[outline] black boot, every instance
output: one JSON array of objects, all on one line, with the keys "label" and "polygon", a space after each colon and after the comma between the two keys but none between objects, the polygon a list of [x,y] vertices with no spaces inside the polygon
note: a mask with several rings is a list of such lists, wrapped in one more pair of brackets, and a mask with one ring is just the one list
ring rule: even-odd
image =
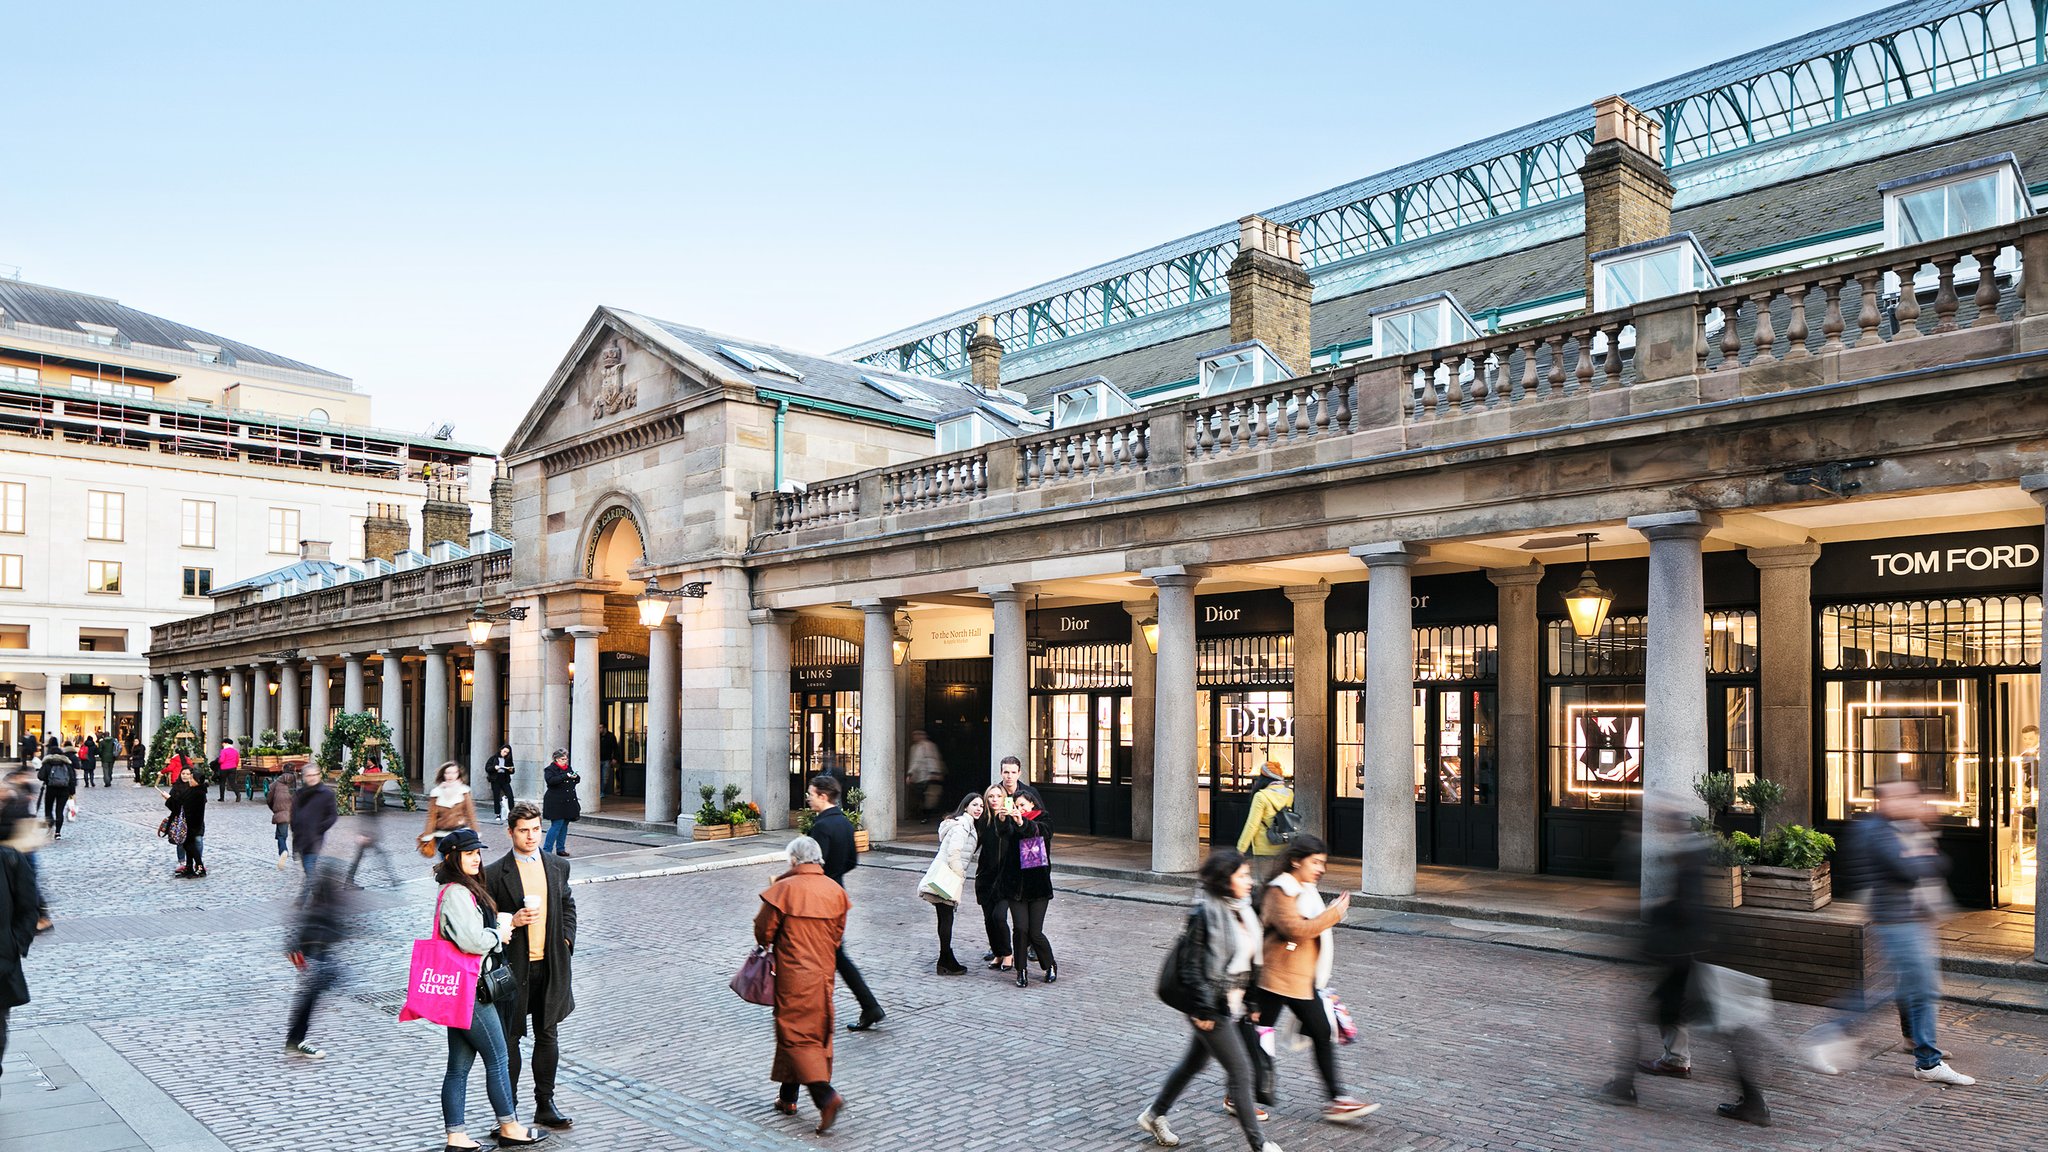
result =
[{"label": "black boot", "polygon": [[1726,1118],[1743,1121],[1762,1127],[1772,1127],[1772,1121],[1770,1113],[1759,1094],[1746,1093],[1740,1100],[1734,1103],[1717,1105],[1717,1114]]}]

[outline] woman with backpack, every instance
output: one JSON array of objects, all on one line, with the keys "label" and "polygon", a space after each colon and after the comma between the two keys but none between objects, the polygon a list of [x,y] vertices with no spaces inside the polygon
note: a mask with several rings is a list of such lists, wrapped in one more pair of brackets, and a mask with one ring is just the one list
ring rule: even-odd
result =
[{"label": "woman with backpack", "polygon": [[77,786],[79,769],[76,762],[68,752],[68,746],[61,748],[53,746],[45,755],[38,771],[38,778],[43,784],[43,800],[45,819],[52,829],[52,838],[60,841],[66,816],[66,808]]},{"label": "woman with backpack", "polygon": [[1246,820],[1238,838],[1237,851],[1250,854],[1258,862],[1261,882],[1271,877],[1277,861],[1291,836],[1300,830],[1302,822],[1294,807],[1294,794],[1278,762],[1269,760],[1262,767],[1259,788],[1254,794]]},{"label": "woman with backpack", "polygon": [[1280,1152],[1279,1146],[1265,1139],[1256,1102],[1252,1058],[1239,1022],[1246,1014],[1246,995],[1254,984],[1264,934],[1249,898],[1253,890],[1252,866],[1241,852],[1230,848],[1214,848],[1200,869],[1198,895],[1160,979],[1160,996],[1188,1017],[1193,1033],[1187,1053],[1169,1075],[1155,1100],[1139,1115],[1138,1124],[1160,1147],[1177,1147],[1181,1141],[1167,1123],[1166,1115],[1191,1080],[1213,1059],[1222,1065],[1227,1078],[1226,1106],[1235,1116],[1252,1152]]},{"label": "woman with backpack", "polygon": [[1339,1123],[1357,1119],[1378,1108],[1347,1095],[1339,1082],[1330,1011],[1322,999],[1333,970],[1334,950],[1333,929],[1348,909],[1348,891],[1326,906],[1316,886],[1326,870],[1328,847],[1320,838],[1304,833],[1292,837],[1279,859],[1280,871],[1265,889],[1259,912],[1265,931],[1262,962],[1252,999],[1251,1019],[1256,1025],[1277,1026],[1283,1008],[1292,1012],[1303,1034],[1311,1041],[1328,1102],[1323,1111],[1324,1120]]}]

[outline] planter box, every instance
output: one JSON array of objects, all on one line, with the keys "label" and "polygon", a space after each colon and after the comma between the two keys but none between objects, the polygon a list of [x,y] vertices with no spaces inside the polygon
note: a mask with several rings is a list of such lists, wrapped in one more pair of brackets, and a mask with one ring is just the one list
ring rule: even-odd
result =
[{"label": "planter box", "polygon": [[729,826],[731,838],[737,838],[758,835],[761,831],[761,826],[759,822],[752,821],[739,825]]},{"label": "planter box", "polygon": [[250,759],[253,769],[261,771],[275,771],[281,766],[282,756],[274,755],[252,755]]},{"label": "planter box", "polygon": [[731,837],[733,830],[731,826],[726,824],[697,824],[692,827],[692,839],[698,841],[727,839]]},{"label": "planter box", "polygon": [[870,840],[868,830],[858,828],[855,832],[855,844],[857,852],[866,852],[870,850]]},{"label": "planter box", "polygon": [[1744,881],[1742,868],[1738,866],[1709,866],[1705,871],[1703,886],[1703,899],[1706,907],[1730,909],[1742,906],[1744,899]]},{"label": "planter box", "polygon": [[1745,906],[1800,911],[1816,911],[1828,905],[1832,899],[1830,867],[1825,863],[1817,869],[1791,869],[1752,865],[1747,868],[1742,885],[1742,899]]}]

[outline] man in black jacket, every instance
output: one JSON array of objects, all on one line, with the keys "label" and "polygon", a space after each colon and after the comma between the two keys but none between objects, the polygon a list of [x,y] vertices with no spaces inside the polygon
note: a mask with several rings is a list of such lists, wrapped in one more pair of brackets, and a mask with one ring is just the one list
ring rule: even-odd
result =
[{"label": "man in black jacket", "polygon": [[25,956],[37,932],[40,899],[32,871],[25,857],[12,848],[0,844],[0,1061],[4,1061],[9,1017],[12,1008],[30,1002],[23,966]]},{"label": "man in black jacket", "polygon": [[506,816],[512,850],[485,868],[484,881],[501,913],[509,910],[514,929],[504,952],[517,989],[513,1003],[497,1005],[505,1026],[512,1084],[516,1098],[520,1067],[519,1041],[532,1025],[535,1123],[553,1128],[568,1128],[572,1122],[555,1107],[555,1087],[559,1062],[558,1023],[573,1011],[571,960],[577,928],[577,907],[570,889],[570,864],[562,855],[542,852],[541,811],[531,802],[515,802]]},{"label": "man in black jacket", "polygon": [[[809,834],[821,847],[824,873],[843,887],[845,874],[857,866],[857,852],[853,826],[838,806],[842,786],[837,777],[822,773],[810,781],[807,796],[808,805],[816,815]],[[867,1031],[883,1021],[887,1016],[866,984],[860,972],[847,955],[842,944],[836,954],[836,970],[862,1007],[858,1020],[847,1025],[849,1031]]]},{"label": "man in black jacket", "polygon": [[302,865],[310,878],[316,866],[325,836],[338,819],[338,803],[332,788],[325,783],[318,761],[307,761],[302,770],[302,787],[294,796],[291,824],[294,848],[300,856]]},{"label": "man in black jacket", "polygon": [[346,975],[334,951],[345,940],[351,894],[340,860],[330,859],[316,863],[314,872],[308,877],[295,922],[286,942],[287,957],[303,975],[291,1010],[285,1043],[285,1053],[317,1060],[325,1058],[325,1052],[307,1041],[312,1014],[320,997]]}]

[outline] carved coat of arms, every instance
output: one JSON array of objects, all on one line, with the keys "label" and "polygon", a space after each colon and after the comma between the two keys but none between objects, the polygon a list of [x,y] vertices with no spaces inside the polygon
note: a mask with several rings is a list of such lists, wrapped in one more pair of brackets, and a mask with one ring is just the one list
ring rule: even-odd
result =
[{"label": "carved coat of arms", "polygon": [[637,387],[627,384],[624,379],[623,350],[619,342],[615,340],[605,347],[601,355],[599,389],[593,405],[593,418],[602,418],[634,408],[637,404]]}]

